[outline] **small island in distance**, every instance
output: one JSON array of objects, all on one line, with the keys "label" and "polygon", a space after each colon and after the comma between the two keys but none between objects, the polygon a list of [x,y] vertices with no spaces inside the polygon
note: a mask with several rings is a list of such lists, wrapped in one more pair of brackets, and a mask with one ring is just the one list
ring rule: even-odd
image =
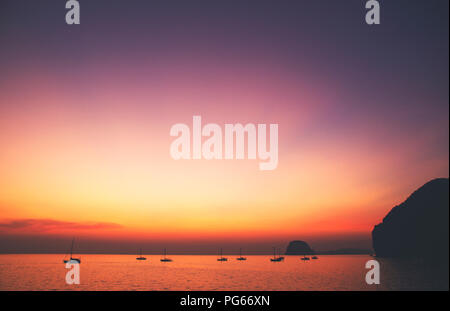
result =
[{"label": "small island in distance", "polygon": [[288,246],[286,250],[285,255],[310,255],[315,254],[315,253],[307,243],[303,241],[297,240],[295,241],[291,241]]}]

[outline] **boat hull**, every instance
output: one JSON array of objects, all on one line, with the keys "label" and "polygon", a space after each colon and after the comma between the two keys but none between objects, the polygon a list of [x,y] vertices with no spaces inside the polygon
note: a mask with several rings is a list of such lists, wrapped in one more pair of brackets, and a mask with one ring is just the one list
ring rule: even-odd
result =
[{"label": "boat hull", "polygon": [[270,261],[273,262],[280,262],[284,260],[283,256],[282,258],[271,258]]},{"label": "boat hull", "polygon": [[80,264],[81,263],[81,259],[77,258],[72,258],[69,260],[63,260],[64,263]]}]

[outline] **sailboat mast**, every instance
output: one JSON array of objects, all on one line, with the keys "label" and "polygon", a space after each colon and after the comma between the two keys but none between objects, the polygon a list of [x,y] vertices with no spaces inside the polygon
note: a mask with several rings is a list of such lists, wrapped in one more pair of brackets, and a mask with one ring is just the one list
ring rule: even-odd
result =
[{"label": "sailboat mast", "polygon": [[73,250],[74,242],[74,238],[73,238],[71,246],[70,256],[72,259]]}]

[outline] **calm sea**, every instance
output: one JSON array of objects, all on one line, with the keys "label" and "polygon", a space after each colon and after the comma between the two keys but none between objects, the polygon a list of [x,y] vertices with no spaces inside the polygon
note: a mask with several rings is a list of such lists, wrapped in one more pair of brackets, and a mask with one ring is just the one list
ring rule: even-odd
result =
[{"label": "calm sea", "polygon": [[319,256],[319,260],[301,261],[299,256],[286,256],[285,262],[270,262],[270,256],[247,256],[247,261],[237,261],[235,256],[228,256],[228,262],[218,262],[216,256],[204,256],[186,255],[170,256],[174,262],[160,262],[160,256],[148,255],[146,261],[136,261],[135,255],[81,255],[80,276],[81,285],[66,285],[65,276],[68,271],[62,261],[64,256],[59,254],[37,255],[0,255],[0,290],[340,290],[448,290],[448,264],[445,271],[438,268],[424,268],[422,264],[414,261],[377,259],[381,267],[381,285],[367,285],[365,281],[366,268],[365,263],[373,257],[362,255],[353,255]]}]

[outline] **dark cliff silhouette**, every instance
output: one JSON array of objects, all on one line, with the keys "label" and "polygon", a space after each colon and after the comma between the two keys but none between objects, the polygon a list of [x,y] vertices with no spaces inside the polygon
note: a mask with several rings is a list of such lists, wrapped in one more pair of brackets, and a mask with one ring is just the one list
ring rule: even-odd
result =
[{"label": "dark cliff silhouette", "polygon": [[302,241],[291,241],[288,246],[286,250],[285,255],[309,255],[314,254],[314,252],[306,242]]},{"label": "dark cliff silhouette", "polygon": [[395,207],[387,214],[382,223],[375,226],[372,232],[373,247],[377,257],[415,257],[433,259],[431,260],[439,259],[448,262],[449,248],[449,178],[441,178],[430,181],[417,190],[401,204]]}]

